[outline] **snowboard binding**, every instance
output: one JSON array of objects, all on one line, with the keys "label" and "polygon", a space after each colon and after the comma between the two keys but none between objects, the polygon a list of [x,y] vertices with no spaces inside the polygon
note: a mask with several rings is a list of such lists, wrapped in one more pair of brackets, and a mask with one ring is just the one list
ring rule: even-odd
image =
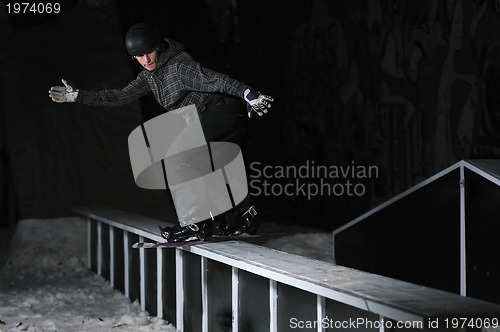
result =
[{"label": "snowboard binding", "polygon": [[204,240],[205,239],[212,236],[212,232],[211,221],[207,220],[201,222],[190,224],[186,226],[181,226],[179,225],[171,227],[163,227],[159,226],[161,235],[168,242],[183,242]]},{"label": "snowboard binding", "polygon": [[184,242],[205,240],[213,236],[221,237],[228,236],[237,236],[245,233],[251,235],[256,234],[259,226],[256,220],[257,211],[254,205],[252,205],[238,218],[228,220],[224,215],[219,216],[212,220],[208,220],[183,226],[163,227],[159,226],[162,237],[168,242]]},{"label": "snowboard binding", "polygon": [[240,235],[245,233],[251,235],[256,234],[259,226],[256,220],[257,211],[254,205],[249,208],[240,216],[238,218],[232,219],[228,213],[229,218],[225,218],[225,220],[219,221],[214,222],[214,226],[213,231],[214,235],[225,236],[235,236]]}]

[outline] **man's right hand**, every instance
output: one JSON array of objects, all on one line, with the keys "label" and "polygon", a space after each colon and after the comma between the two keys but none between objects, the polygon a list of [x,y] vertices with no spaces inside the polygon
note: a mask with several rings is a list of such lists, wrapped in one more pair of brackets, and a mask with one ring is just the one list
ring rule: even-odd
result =
[{"label": "man's right hand", "polygon": [[62,79],[63,86],[54,86],[50,88],[49,92],[49,96],[53,101],[58,103],[73,102],[77,102],[79,95],[79,90],[74,86],[66,81],[67,80]]}]

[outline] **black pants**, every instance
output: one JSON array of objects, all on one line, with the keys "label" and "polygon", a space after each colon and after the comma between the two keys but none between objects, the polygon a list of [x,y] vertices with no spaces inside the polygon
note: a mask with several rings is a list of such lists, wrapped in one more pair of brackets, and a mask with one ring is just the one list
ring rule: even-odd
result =
[{"label": "black pants", "polygon": [[205,136],[207,142],[212,142],[216,141],[223,142],[230,142],[238,144],[240,142],[244,117],[246,112],[244,102],[233,97],[221,97],[211,99],[213,100],[202,106],[199,114],[200,120]]},{"label": "black pants", "polygon": [[[225,97],[220,96],[213,99],[202,107],[200,118],[201,125],[207,142],[229,142],[237,144],[241,147],[243,126],[243,122],[246,116],[246,106],[245,102],[234,97]],[[224,214],[226,221],[230,222],[239,218],[239,217],[254,204],[249,193],[244,200],[235,207]]]}]

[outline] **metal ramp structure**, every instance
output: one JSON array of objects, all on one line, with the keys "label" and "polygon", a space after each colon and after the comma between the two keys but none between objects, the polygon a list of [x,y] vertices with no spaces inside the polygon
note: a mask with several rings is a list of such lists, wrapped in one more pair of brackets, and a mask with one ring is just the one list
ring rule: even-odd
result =
[{"label": "metal ramp structure", "polygon": [[333,231],[334,253],[337,264],[409,282],[491,302],[500,303],[500,160],[462,160]]},{"label": "metal ramp structure", "polygon": [[133,301],[137,300],[143,309],[174,324],[177,330],[186,332],[241,331],[266,331],[273,332],[303,330],[322,332],[338,329],[353,329],[364,331],[434,330],[441,328],[463,330],[460,325],[469,324],[493,327],[500,327],[500,305],[349,268],[286,253],[246,242],[234,241],[205,243],[172,249],[132,249],[131,244],[137,241],[163,241],[156,228],[161,221],[108,208],[79,208],[74,211],[87,218],[88,268],[109,281],[110,286],[121,291]]}]

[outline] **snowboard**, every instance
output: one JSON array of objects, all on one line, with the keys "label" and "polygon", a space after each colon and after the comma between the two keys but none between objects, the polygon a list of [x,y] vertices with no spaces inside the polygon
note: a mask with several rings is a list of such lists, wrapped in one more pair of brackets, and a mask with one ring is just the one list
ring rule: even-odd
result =
[{"label": "snowboard", "polygon": [[276,236],[284,234],[281,230],[272,230],[274,231],[265,232],[254,234],[250,234],[244,233],[239,235],[227,236],[214,236],[201,240],[184,241],[174,242],[137,242],[132,245],[132,248],[140,249],[141,248],[147,249],[158,248],[175,248],[203,243],[220,242],[228,241],[233,240],[257,238],[261,237],[270,236]]}]

